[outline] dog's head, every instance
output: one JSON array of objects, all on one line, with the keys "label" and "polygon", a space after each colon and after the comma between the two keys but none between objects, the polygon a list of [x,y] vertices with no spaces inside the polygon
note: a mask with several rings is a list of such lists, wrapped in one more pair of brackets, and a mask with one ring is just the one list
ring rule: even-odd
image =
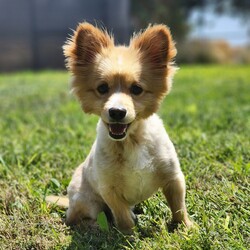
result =
[{"label": "dog's head", "polygon": [[74,34],[64,47],[64,53],[67,59],[67,66],[73,75],[72,84],[72,90],[80,101],[83,110],[88,113],[99,115],[106,125],[111,138],[117,140],[123,140],[129,132],[129,126],[137,120],[144,119],[156,112],[163,97],[169,92],[173,75],[175,70],[172,60],[176,54],[176,50],[169,29],[163,25],[158,25],[150,26],[143,32],[136,35],[132,38],[128,47],[122,46],[115,46],[113,39],[107,32],[99,29],[87,23],[82,23],[78,27]]}]

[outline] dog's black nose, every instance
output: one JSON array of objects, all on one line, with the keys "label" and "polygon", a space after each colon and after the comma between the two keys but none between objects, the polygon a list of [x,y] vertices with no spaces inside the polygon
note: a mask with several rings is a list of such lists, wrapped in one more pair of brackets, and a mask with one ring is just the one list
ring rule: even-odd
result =
[{"label": "dog's black nose", "polygon": [[112,119],[116,121],[120,121],[125,117],[127,112],[126,109],[120,108],[110,108],[109,111],[109,115]]}]

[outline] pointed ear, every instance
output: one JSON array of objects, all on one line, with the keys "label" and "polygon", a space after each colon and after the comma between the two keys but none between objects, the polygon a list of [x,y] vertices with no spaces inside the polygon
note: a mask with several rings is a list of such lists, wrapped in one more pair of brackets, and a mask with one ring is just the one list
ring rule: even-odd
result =
[{"label": "pointed ear", "polygon": [[87,66],[93,62],[97,54],[101,52],[102,49],[110,46],[114,46],[113,39],[109,36],[107,32],[99,29],[90,24],[85,22],[85,23],[80,23],[71,39],[69,39],[63,47],[64,54],[67,59],[67,67],[71,70],[76,66]]},{"label": "pointed ear", "polygon": [[143,62],[147,62],[155,69],[162,69],[166,68],[167,64],[175,57],[176,51],[175,44],[173,40],[170,32],[166,25],[155,25],[154,26],[150,26],[143,32],[135,36],[130,42],[130,46],[138,50],[141,54]]}]

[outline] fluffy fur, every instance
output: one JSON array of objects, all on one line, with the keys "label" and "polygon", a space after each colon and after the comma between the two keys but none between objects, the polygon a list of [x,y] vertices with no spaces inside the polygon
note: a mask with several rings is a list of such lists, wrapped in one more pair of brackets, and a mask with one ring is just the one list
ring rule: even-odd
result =
[{"label": "fluffy fur", "polygon": [[95,114],[100,117],[97,127],[97,137],[87,158],[76,170],[68,188],[69,204],[66,221],[70,224],[79,222],[81,218],[90,218],[95,220],[99,212],[107,208],[111,210],[115,223],[119,230],[125,233],[131,233],[134,225],[134,215],[131,209],[134,205],[148,198],[161,188],[171,209],[173,222],[184,222],[188,227],[192,224],[188,217],[185,204],[185,182],[174,147],[168,136],[160,119],[155,113],[165,95],[170,91],[172,80],[175,70],[172,61],[176,54],[176,50],[169,29],[164,25],[156,25],[150,26],[143,32],[133,36],[128,47],[114,45],[113,38],[108,35],[106,31],[101,30],[87,23],[82,23],[78,27],[73,36],[64,47],[64,53],[67,59],[67,66],[72,75],[72,90],[79,100],[82,108],[85,112]]}]

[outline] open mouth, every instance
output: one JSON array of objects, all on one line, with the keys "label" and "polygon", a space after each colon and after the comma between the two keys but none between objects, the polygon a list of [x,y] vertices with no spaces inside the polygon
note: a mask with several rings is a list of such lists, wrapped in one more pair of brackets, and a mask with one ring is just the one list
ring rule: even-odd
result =
[{"label": "open mouth", "polygon": [[111,137],[116,140],[118,140],[122,139],[126,137],[127,130],[130,125],[131,124],[110,123],[112,124],[108,124],[109,132],[110,137]]}]

